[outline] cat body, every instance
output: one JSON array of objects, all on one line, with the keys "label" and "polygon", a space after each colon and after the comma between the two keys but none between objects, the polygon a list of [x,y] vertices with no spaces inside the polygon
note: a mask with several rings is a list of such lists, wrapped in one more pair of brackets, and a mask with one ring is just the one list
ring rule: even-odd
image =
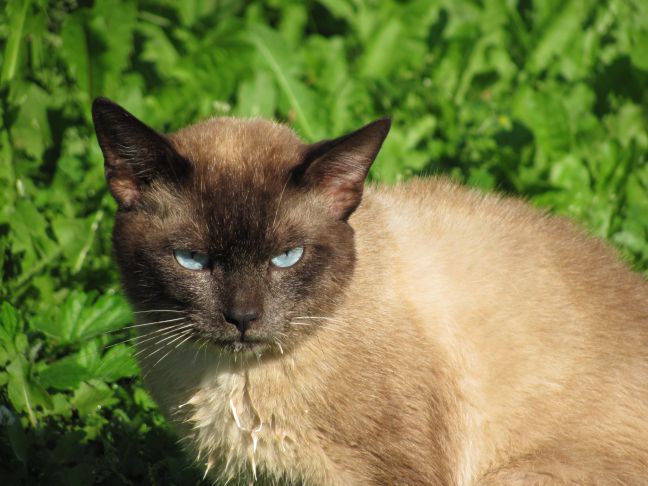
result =
[{"label": "cat body", "polygon": [[[648,474],[648,283],[621,264],[612,251],[565,220],[545,215],[517,200],[477,193],[441,179],[415,180],[390,187],[361,185],[390,125],[382,120],[337,140],[304,145],[286,127],[259,120],[213,119],[163,138],[108,101],[97,100],[94,114],[110,189],[120,205],[115,224],[115,247],[127,294],[139,313],[142,332],[140,361],[147,386],[190,450],[213,476],[233,481],[330,485],[399,484],[478,485],[515,484],[644,484]],[[190,248],[210,257],[210,264],[194,273],[178,266],[172,255],[179,248]],[[303,248],[303,256],[288,268],[273,268],[271,257],[292,248]]]}]

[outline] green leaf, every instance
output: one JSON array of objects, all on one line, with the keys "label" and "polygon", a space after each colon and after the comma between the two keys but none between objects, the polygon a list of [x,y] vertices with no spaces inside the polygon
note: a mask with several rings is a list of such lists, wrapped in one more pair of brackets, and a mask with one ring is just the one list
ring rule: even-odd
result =
[{"label": "green leaf", "polygon": [[476,169],[471,169],[467,180],[467,184],[471,186],[486,190],[490,190],[494,188],[495,184],[495,177],[485,168],[478,168]]},{"label": "green leaf", "polygon": [[90,378],[91,376],[87,369],[79,364],[76,356],[69,356],[49,364],[45,368],[40,371],[39,376],[42,384],[47,387],[55,388],[61,390],[75,390],[81,382]]},{"label": "green leaf", "polygon": [[102,295],[91,307],[86,307],[81,314],[79,319],[74,325],[71,337],[74,339],[80,339],[87,338],[120,328],[128,323],[132,322],[132,315],[129,307],[121,295],[111,294]]},{"label": "green leaf", "polygon": [[30,365],[22,356],[18,356],[12,360],[7,369],[9,379],[7,391],[10,401],[16,410],[26,413],[32,426],[36,426],[37,420],[38,407],[51,408],[52,404],[51,400],[48,394],[40,384],[30,373]]},{"label": "green leaf", "polygon": [[15,350],[14,341],[22,327],[20,323],[16,309],[8,302],[3,302],[0,306],[0,343],[2,343],[9,349]]},{"label": "green leaf", "polygon": [[74,289],[67,297],[59,309],[54,309],[50,315],[40,316],[29,322],[31,327],[59,340],[63,344],[69,343],[91,338],[119,328],[132,321],[132,316],[129,308],[123,297],[115,294],[105,294],[93,302],[90,295]]},{"label": "green leaf", "polygon": [[270,76],[264,71],[257,71],[253,79],[244,81],[240,84],[237,96],[238,102],[237,114],[241,116],[250,117],[258,117],[256,116],[270,117],[274,116],[276,107],[276,90],[274,82]]},{"label": "green leaf", "polygon": [[[0,367],[3,367],[8,363],[10,359],[15,353],[12,349],[11,354],[5,345],[0,345]],[[4,386],[8,381],[8,377],[7,373],[0,371],[0,387]]]},{"label": "green leaf", "polygon": [[116,402],[113,397],[113,392],[106,384],[101,381],[95,380],[82,383],[75,392],[71,403],[78,411],[81,416],[86,416],[97,411],[100,407],[109,405]]},{"label": "green leaf", "polygon": [[552,166],[550,174],[550,181],[556,186],[561,187],[567,190],[577,192],[590,192],[590,177],[587,168],[582,160],[572,155],[568,155],[563,158],[555,162]]},{"label": "green leaf", "polygon": [[537,72],[547,68],[554,57],[560,55],[566,48],[571,39],[575,36],[580,34],[582,25],[585,19],[595,5],[594,0],[567,0],[559,3],[559,7],[553,12],[536,46],[530,54],[527,62],[527,66],[530,71]]},{"label": "green leaf", "polygon": [[100,210],[93,215],[84,219],[72,218],[57,218],[53,220],[52,225],[53,230],[62,250],[64,255],[68,260],[72,268],[72,273],[77,273],[81,268],[93,243],[100,222],[103,218],[104,212]]},{"label": "green leaf", "polygon": [[351,23],[355,21],[357,16],[355,11],[353,7],[353,2],[346,0],[319,0],[319,3],[323,4],[329,11],[333,15],[345,19]]},{"label": "green leaf", "polygon": [[90,82],[91,75],[90,68],[90,63],[86,30],[87,15],[85,10],[79,10],[67,17],[61,31],[61,38],[62,44],[60,50],[60,54],[62,58],[67,64],[71,76],[83,92],[87,93],[88,97],[92,96]]},{"label": "green leaf", "polygon": [[621,6],[624,9],[619,12],[619,16],[624,21],[622,28],[627,32],[629,43],[629,50],[630,58],[633,64],[640,69],[648,72],[648,20],[648,4],[642,0],[630,0]]},{"label": "green leaf", "polygon": [[9,0],[6,5],[6,13],[8,16],[8,20],[11,27],[9,36],[6,42],[2,65],[2,69],[0,73],[0,85],[3,85],[13,79],[15,75],[19,61],[20,50],[23,45],[23,41],[25,21],[30,8],[31,0]]},{"label": "green leaf", "polygon": [[41,331],[51,337],[55,338],[63,343],[67,343],[71,341],[74,329],[81,317],[88,295],[80,291],[72,291],[68,295],[61,307],[54,308],[51,314],[38,316],[30,320],[30,327],[35,330]]},{"label": "green leaf", "polygon": [[321,137],[323,131],[321,125],[317,123],[315,109],[316,103],[314,95],[304,84],[297,80],[293,74],[295,70],[295,59],[290,56],[291,50],[280,35],[264,26],[256,25],[250,28],[249,37],[251,43],[257,50],[263,60],[270,69],[282,90],[289,100],[290,109],[295,111],[295,121],[298,127],[303,131],[306,138],[312,140]]},{"label": "green leaf", "polygon": [[362,77],[379,79],[389,73],[393,65],[399,61],[398,50],[402,44],[402,34],[403,26],[400,20],[396,18],[390,18],[381,27],[375,36],[370,37],[365,53],[360,62],[360,73]]},{"label": "green leaf", "polygon": [[174,77],[177,71],[180,55],[175,47],[166,34],[164,29],[156,25],[150,24],[140,24],[137,29],[144,37],[144,49],[142,53],[142,59],[152,63],[161,75],[168,77]]},{"label": "green leaf", "polygon": [[571,145],[571,131],[568,114],[561,100],[550,93],[535,91],[530,88],[526,88],[519,91],[514,102],[514,115],[531,128],[539,151],[539,157],[537,161],[542,168],[546,167],[550,161],[569,152]]},{"label": "green leaf", "polygon": [[99,364],[91,370],[93,377],[102,379],[108,382],[111,382],[123,378],[136,376],[139,372],[139,367],[133,356],[133,347],[122,344],[117,346],[110,348],[102,358]]},{"label": "green leaf", "polygon": [[52,407],[47,411],[47,415],[59,418],[68,419],[72,416],[72,409],[70,405],[70,396],[65,393],[56,393],[50,396],[52,403]]},{"label": "green leaf", "polygon": [[134,400],[137,405],[143,409],[148,410],[157,409],[157,405],[153,399],[148,392],[144,389],[140,387],[136,387],[134,394]]},{"label": "green leaf", "polygon": [[52,221],[52,228],[57,239],[62,249],[63,254],[69,261],[74,262],[83,248],[85,241],[84,235],[87,235],[90,231],[91,223],[90,219],[57,218]]},{"label": "green leaf", "polygon": [[35,159],[40,159],[44,151],[51,146],[52,140],[52,134],[47,115],[47,110],[52,101],[52,99],[47,92],[37,85],[29,82],[26,87],[19,97],[20,101],[17,118],[11,128],[11,132],[14,148],[20,149]]},{"label": "green leaf", "polygon": [[129,58],[134,47],[133,36],[137,18],[137,8],[134,0],[97,0],[94,4],[89,24],[93,32],[99,39],[105,50],[97,57],[98,52],[94,52],[95,56],[91,56],[92,75],[95,83],[92,94],[106,94],[116,91],[123,84],[122,77],[123,70],[128,66]]}]

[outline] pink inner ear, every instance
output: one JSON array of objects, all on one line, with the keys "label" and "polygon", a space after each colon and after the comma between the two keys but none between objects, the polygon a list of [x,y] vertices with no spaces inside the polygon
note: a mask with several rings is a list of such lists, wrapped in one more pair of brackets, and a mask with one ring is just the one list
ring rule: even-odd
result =
[{"label": "pink inner ear", "polygon": [[112,174],[108,175],[108,184],[112,194],[119,204],[120,206],[128,208],[132,206],[138,199],[140,195],[140,190],[139,183],[133,172],[129,171],[114,171]]},{"label": "pink inner ear", "polygon": [[328,198],[328,204],[332,211],[340,217],[345,219],[357,206],[362,198],[363,186],[363,182],[355,183],[348,180],[343,180],[333,181],[329,180],[327,185],[320,185],[320,189]]}]

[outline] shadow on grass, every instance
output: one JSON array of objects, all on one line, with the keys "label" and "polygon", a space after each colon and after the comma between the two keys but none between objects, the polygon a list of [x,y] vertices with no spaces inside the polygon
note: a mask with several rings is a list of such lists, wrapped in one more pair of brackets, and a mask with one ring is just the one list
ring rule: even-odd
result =
[{"label": "shadow on grass", "polygon": [[212,486],[212,481],[202,479],[202,470],[185,454],[176,438],[155,409],[145,410],[135,408],[128,410],[118,409],[102,410],[81,420],[73,414],[68,421],[59,419],[46,422],[35,428],[22,429],[18,422],[0,427],[0,484],[15,486],[30,485],[64,486],[107,485]]}]

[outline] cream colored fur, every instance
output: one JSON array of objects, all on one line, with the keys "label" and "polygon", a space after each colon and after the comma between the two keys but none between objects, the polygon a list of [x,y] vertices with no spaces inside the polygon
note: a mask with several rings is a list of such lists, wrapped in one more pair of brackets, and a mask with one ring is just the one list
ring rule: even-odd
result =
[{"label": "cream colored fur", "polygon": [[156,365],[159,355],[142,362],[150,391],[201,462],[216,477],[246,484],[255,481],[325,485],[402,484],[484,485],[648,484],[648,283],[621,263],[611,250],[562,219],[546,216],[520,201],[474,192],[442,180],[417,180],[390,188],[368,188],[350,223],[355,230],[358,263],[343,306],[311,337],[289,353],[270,358],[222,353],[212,345],[202,349],[187,341]]}]

